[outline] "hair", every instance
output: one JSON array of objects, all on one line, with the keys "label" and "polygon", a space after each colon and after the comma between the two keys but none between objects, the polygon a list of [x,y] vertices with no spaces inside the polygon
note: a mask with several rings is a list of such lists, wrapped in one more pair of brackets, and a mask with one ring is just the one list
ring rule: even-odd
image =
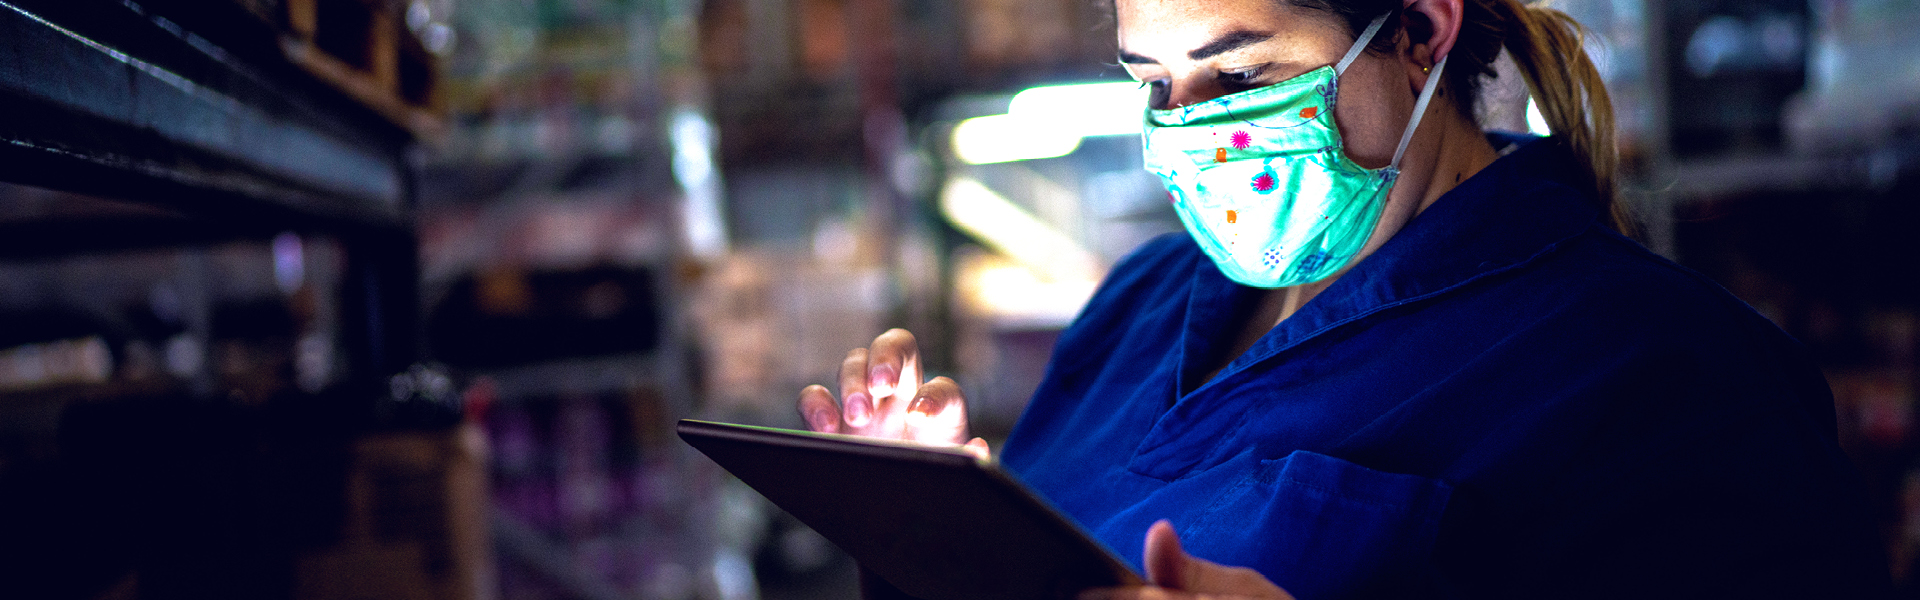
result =
[{"label": "hair", "polygon": [[[1563,12],[1543,6],[1522,4],[1519,0],[1463,0],[1462,27],[1450,53],[1441,88],[1451,94],[1456,107],[1470,120],[1477,120],[1474,111],[1484,82],[1497,76],[1493,65],[1503,49],[1511,56],[1551,131],[1581,162],[1599,206],[1614,229],[1631,234],[1632,220],[1625,206],[1618,201],[1615,181],[1618,161],[1611,101],[1600,74],[1583,47],[1588,30]],[[1380,14],[1401,12],[1403,0],[1282,0],[1294,6],[1331,12],[1343,19],[1354,37]],[[1369,48],[1376,53],[1391,53],[1397,44],[1401,19],[1389,18]],[[1419,31],[1407,32],[1416,42],[1430,35],[1430,25],[1414,22]]]}]

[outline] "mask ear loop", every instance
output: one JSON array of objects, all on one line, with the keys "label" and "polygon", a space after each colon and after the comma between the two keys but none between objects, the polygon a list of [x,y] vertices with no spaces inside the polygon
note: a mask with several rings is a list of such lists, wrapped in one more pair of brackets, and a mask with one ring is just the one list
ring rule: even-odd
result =
[{"label": "mask ear loop", "polygon": [[1350,49],[1336,65],[1336,75],[1341,74],[1357,59],[1381,28],[1391,13],[1378,16],[1363,32]]},{"label": "mask ear loop", "polygon": [[1432,69],[1414,108],[1413,117],[1405,130],[1389,166],[1397,171],[1402,158],[1428,107],[1431,99],[1437,89],[1447,62],[1447,57],[1442,57]]}]

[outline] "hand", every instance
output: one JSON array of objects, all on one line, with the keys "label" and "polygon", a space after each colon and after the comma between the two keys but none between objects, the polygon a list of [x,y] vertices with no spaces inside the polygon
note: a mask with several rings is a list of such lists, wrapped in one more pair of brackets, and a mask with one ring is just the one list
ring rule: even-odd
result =
[{"label": "hand", "polygon": [[802,390],[797,407],[811,431],[859,435],[884,439],[909,441],[936,446],[960,446],[984,459],[989,455],[985,440],[970,437],[964,396],[952,380],[942,376],[923,382],[917,343],[911,332],[896,328],[879,335],[869,348],[851,350],[841,365],[839,402],[824,386],[812,385]]},{"label": "hand", "polygon": [[1147,535],[1144,551],[1144,559],[1150,586],[1093,589],[1081,593],[1077,600],[1293,600],[1292,596],[1259,573],[1249,568],[1224,566],[1191,556],[1185,553],[1171,524],[1164,519],[1152,525]]}]

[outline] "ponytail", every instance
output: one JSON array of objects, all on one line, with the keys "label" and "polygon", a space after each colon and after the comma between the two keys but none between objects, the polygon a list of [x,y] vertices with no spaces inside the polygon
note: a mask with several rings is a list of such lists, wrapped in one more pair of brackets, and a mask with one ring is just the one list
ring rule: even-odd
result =
[{"label": "ponytail", "polygon": [[[1628,233],[1632,222],[1625,206],[1618,202],[1615,181],[1618,163],[1614,116],[1608,92],[1594,64],[1583,48],[1587,29],[1563,12],[1541,6],[1524,6],[1517,0],[1468,0],[1467,6],[1483,5],[1494,24],[1504,24],[1503,46],[1516,65],[1553,136],[1559,137],[1587,169],[1596,198],[1616,229]],[[1463,21],[1475,17],[1470,7]]]}]

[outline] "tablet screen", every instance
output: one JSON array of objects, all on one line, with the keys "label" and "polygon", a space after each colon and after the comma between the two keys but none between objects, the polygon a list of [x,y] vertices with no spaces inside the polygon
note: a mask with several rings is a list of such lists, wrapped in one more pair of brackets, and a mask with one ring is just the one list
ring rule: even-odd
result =
[{"label": "tablet screen", "polygon": [[1104,546],[996,466],[964,452],[849,436],[686,420],[677,427],[683,439],[905,593],[928,600],[1069,598],[1087,588],[1139,584],[1139,578]]}]

